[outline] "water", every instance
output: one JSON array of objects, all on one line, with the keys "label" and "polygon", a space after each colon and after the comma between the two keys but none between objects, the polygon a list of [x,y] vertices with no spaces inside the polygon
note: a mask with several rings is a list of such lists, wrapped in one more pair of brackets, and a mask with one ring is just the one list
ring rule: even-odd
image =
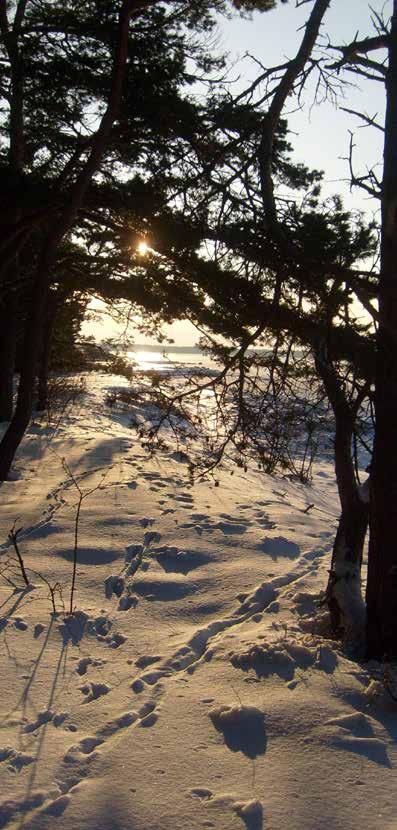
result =
[{"label": "water", "polygon": [[215,364],[213,360],[196,347],[154,346],[141,346],[137,345],[128,351],[126,355],[136,366],[137,369],[143,371],[155,371],[161,374],[189,374],[196,371],[203,373],[212,373],[215,369]]}]

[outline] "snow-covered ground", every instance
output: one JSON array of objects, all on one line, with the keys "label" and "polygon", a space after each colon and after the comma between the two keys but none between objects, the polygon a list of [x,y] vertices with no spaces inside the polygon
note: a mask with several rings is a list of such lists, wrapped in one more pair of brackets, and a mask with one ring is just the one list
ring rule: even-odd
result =
[{"label": "snow-covered ground", "polygon": [[[71,830],[321,830],[396,830],[397,705],[373,678],[381,666],[352,663],[327,636],[325,614],[315,602],[326,583],[338,508],[332,465],[318,463],[312,487],[250,471],[222,469],[217,488],[210,481],[190,485],[186,468],[171,446],[150,458],[125,414],[103,406],[105,392],[121,380],[107,377],[89,378],[87,394],[52,435],[40,423],[32,424],[16,461],[14,479],[0,487],[2,563],[11,552],[6,537],[15,520],[20,527],[19,546],[35,588],[21,591],[1,581],[0,766],[0,827]],[[68,610],[78,489],[64,468],[63,457],[83,493],[98,486],[82,503],[78,539],[78,570],[73,617],[62,614],[62,602]],[[49,592],[40,574],[54,587],[58,614],[52,615]]]}]

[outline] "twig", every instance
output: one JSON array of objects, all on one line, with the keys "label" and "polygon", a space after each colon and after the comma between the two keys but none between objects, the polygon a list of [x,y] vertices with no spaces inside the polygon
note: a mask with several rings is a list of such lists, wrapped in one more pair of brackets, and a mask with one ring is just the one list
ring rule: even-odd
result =
[{"label": "twig", "polygon": [[25,569],[23,559],[19,549],[17,538],[19,533],[21,532],[22,528],[15,529],[16,521],[18,520],[15,520],[13,525],[9,532],[8,537],[10,542],[13,546],[18,559],[19,564],[22,576],[25,583],[26,587],[29,587],[30,583]]},{"label": "twig", "polygon": [[70,598],[69,613],[73,615],[73,603],[77,572],[77,563],[78,541],[80,514],[83,501],[94,492],[100,488],[107,473],[107,471],[103,472],[100,482],[90,489],[86,491],[82,491],[76,479],[64,458],[61,459],[63,468],[71,480],[78,492],[79,496],[76,509],[74,528],[73,564],[71,590]]}]

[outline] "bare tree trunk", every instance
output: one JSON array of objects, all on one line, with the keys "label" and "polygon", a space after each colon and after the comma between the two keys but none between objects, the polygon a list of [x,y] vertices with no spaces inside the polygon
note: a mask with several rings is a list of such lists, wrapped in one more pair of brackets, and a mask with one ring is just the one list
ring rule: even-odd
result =
[{"label": "bare tree trunk", "polygon": [[393,1],[393,13],[389,43],[389,64],[386,80],[386,108],[383,181],[382,190],[381,259],[379,293],[379,325],[377,335],[377,355],[375,401],[376,423],[370,506],[370,539],[367,596],[368,626],[367,632],[369,656],[381,658],[397,656],[397,443],[396,439],[397,417],[397,175],[397,0]]},{"label": "bare tree trunk", "polygon": [[[19,42],[19,37],[26,10],[27,0],[18,0],[15,6],[13,22],[9,20],[7,7],[4,2],[0,8],[0,30],[5,48],[10,64],[10,94],[9,131],[10,139],[8,153],[8,173],[18,193],[24,166],[25,145],[24,136],[24,81]],[[11,246],[7,256],[2,258],[5,278],[10,288],[5,289],[1,314],[0,352],[0,421],[11,421],[13,412],[13,386],[16,350],[17,324],[17,297],[20,268],[19,250],[17,246]],[[22,217],[22,211],[18,198],[9,207],[7,218],[2,228],[11,220],[12,225],[18,225]]]},{"label": "bare tree trunk", "polygon": [[13,413],[13,388],[15,365],[16,349],[17,327],[17,299],[16,292],[12,291],[4,298],[3,304],[0,310],[0,422],[10,421]]},{"label": "bare tree trunk", "polygon": [[7,477],[14,457],[29,422],[31,416],[38,358],[40,351],[47,290],[49,277],[49,267],[45,258],[40,264],[31,301],[30,314],[25,324],[25,330],[22,354],[20,380],[16,407],[14,415],[0,445],[0,480],[4,481]]},{"label": "bare tree trunk", "polygon": [[48,402],[48,380],[52,342],[53,338],[53,334],[57,311],[55,298],[49,298],[46,316],[46,322],[42,345],[41,357],[38,372],[38,390],[36,407],[39,411],[43,411],[47,408]]},{"label": "bare tree trunk", "polygon": [[347,648],[356,654],[363,654],[365,649],[365,633],[366,613],[361,587],[361,571],[364,545],[368,524],[369,505],[368,482],[360,488],[357,484],[351,450],[353,432],[356,414],[365,393],[364,387],[353,404],[348,401],[337,373],[327,355],[326,341],[318,349],[316,356],[316,368],[322,380],[335,417],[335,429],[334,450],[335,472],[341,508],[341,514],[334,544],[329,578],[326,595],[331,617],[331,622],[335,633],[342,638]]}]

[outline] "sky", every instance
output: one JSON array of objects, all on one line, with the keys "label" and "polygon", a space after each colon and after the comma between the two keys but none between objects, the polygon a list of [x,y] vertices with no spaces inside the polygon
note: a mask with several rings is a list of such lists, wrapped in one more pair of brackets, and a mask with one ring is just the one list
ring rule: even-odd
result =
[{"label": "sky", "polygon": [[[356,172],[361,174],[376,165],[380,177],[382,157],[382,134],[378,130],[361,126],[359,121],[328,101],[313,107],[314,88],[312,84],[305,96],[305,107],[300,111],[285,111],[291,128],[296,160],[304,162],[310,167],[325,171],[323,195],[342,194],[346,208],[363,210],[371,216],[378,208],[378,204],[357,189],[351,192],[347,181],[349,173],[346,158],[349,146],[349,129],[354,132],[354,160]],[[218,41],[220,49],[228,52],[235,65],[236,88],[245,86],[257,75],[257,67],[247,53],[256,57],[266,66],[276,65],[295,55],[302,36],[299,28],[306,22],[312,3],[304,3],[297,9],[291,0],[286,4],[280,4],[274,11],[263,14],[255,13],[250,20],[242,20],[239,16],[230,21],[220,20]],[[331,0],[331,6],[326,15],[322,31],[333,44],[340,45],[375,33],[371,23],[369,5],[365,0]],[[346,100],[339,103],[354,110],[362,111],[382,122],[384,114],[384,84],[361,81],[359,87],[348,89]],[[103,306],[99,303],[100,324],[92,321],[84,326],[84,333],[93,335],[97,338],[116,337],[121,330],[103,312]],[[164,327],[164,331],[179,345],[196,345],[199,335],[189,322],[179,322],[171,326]],[[371,7],[378,12],[384,12],[386,19],[391,12],[392,0],[372,0]],[[137,343],[154,342],[153,338],[147,338],[131,330],[131,336]],[[352,80],[357,86],[357,78],[352,76]],[[380,51],[373,57],[381,57]]]}]

